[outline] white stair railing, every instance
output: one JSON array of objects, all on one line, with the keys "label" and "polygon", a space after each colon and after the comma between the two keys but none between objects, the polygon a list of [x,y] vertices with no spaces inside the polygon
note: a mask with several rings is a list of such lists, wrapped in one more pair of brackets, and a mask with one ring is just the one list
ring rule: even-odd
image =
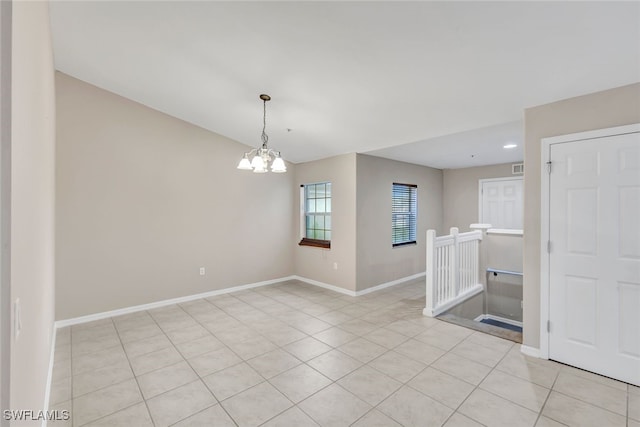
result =
[{"label": "white stair railing", "polygon": [[478,230],[465,233],[459,233],[458,228],[452,227],[449,235],[437,237],[435,230],[427,230],[426,281],[426,306],[422,314],[427,316],[434,317],[469,298],[483,291],[483,286],[479,279],[479,243],[482,239],[482,232]]}]

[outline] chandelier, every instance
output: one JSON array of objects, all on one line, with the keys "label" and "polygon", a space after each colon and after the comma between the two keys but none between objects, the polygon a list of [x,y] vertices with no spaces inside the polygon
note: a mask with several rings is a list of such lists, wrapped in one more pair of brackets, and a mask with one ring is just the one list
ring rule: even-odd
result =
[{"label": "chandelier", "polygon": [[[267,173],[270,166],[272,172],[277,173],[282,173],[286,172],[286,166],[281,156],[279,151],[268,148],[268,136],[265,131],[266,129],[266,102],[271,100],[270,96],[262,93],[259,97],[263,102],[263,128],[261,136],[262,143],[261,147],[252,149],[244,154],[237,167],[242,170],[253,170],[254,173]],[[253,156],[251,160],[249,156]]]}]

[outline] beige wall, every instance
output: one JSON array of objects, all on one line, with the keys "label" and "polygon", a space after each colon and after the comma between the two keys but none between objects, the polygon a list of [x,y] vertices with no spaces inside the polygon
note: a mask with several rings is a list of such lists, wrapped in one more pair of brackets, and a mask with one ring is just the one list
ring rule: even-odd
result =
[{"label": "beige wall", "polygon": [[44,403],[54,317],[54,161],[55,127],[54,75],[50,33],[48,3],[15,1],[13,5],[12,80],[12,98],[11,251],[11,296],[13,301],[20,298],[22,310],[22,333],[11,345],[11,408],[40,410]]},{"label": "beige wall", "polygon": [[481,265],[482,271],[486,271],[486,268],[490,268],[520,272],[523,272],[523,237],[519,235],[513,235],[491,234],[485,234],[481,243]]},{"label": "beige wall", "polygon": [[461,232],[469,231],[469,225],[473,223],[478,223],[479,219],[478,201],[479,180],[482,179],[506,177],[513,177],[511,169],[511,163],[494,165],[456,169],[445,169],[443,172],[443,227],[446,232],[452,227],[458,227]]},{"label": "beige wall", "polygon": [[[443,171],[443,187],[444,231],[448,232],[451,227],[458,227],[461,232],[470,231],[469,225],[479,221],[479,180],[484,179],[521,176],[512,174],[511,167],[512,163],[502,164],[467,168],[457,169],[448,169]],[[523,236],[510,235],[486,234],[481,244],[481,271],[486,271],[486,267],[523,272]],[[484,284],[486,278],[483,272],[481,279]]]},{"label": "beige wall", "polygon": [[[426,267],[425,246],[426,229],[434,228],[441,234],[442,230],[442,213],[443,179],[441,170],[366,155],[358,154],[357,163],[357,290],[360,291],[383,283],[424,272]],[[418,205],[417,244],[392,248],[391,225],[391,198],[392,186],[394,182],[410,184],[416,184],[418,188]]]},{"label": "beige wall", "polygon": [[634,84],[531,108],[525,110],[525,174],[524,263],[524,344],[535,348],[539,348],[540,302],[540,218],[541,146],[540,142],[541,138],[630,124],[640,123],[640,83]]},{"label": "beige wall", "polygon": [[[285,174],[254,174],[236,169],[236,165],[247,147],[223,137],[57,72],[56,77],[58,125],[57,164],[56,277],[57,281],[56,318],[63,319],[287,276],[293,273],[292,235],[294,166]],[[199,267],[206,267],[206,276],[199,276]]]},{"label": "beige wall", "polygon": [[[356,154],[347,154],[316,161],[297,164],[295,168],[295,199],[292,211],[298,213],[294,219],[295,229],[294,238],[295,270],[297,275],[352,291],[356,291]],[[301,238],[299,229],[300,219],[300,185],[318,182],[332,182],[332,235],[331,248],[327,249],[297,245]],[[335,262],[338,268],[334,269]]]}]

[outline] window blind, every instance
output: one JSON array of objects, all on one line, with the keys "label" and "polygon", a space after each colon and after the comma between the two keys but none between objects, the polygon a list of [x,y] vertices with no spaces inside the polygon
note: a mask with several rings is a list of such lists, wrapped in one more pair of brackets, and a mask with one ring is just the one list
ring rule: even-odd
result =
[{"label": "window blind", "polygon": [[397,246],[416,243],[417,213],[417,186],[412,184],[407,184],[393,183],[392,188],[392,245]]}]

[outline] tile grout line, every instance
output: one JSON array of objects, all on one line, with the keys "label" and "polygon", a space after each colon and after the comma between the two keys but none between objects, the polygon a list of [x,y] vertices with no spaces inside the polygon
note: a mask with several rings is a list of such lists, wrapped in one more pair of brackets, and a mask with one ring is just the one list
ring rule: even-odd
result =
[{"label": "tile grout line", "polygon": [[[177,348],[175,344],[168,335],[164,328],[159,324],[157,320],[149,310],[147,313],[151,318],[156,326],[161,330],[163,334],[171,344],[171,345],[176,351],[183,359],[183,360],[196,375],[198,380],[191,381],[185,384],[180,385],[169,390],[167,390],[149,399],[149,400],[155,398],[172,391],[191,383],[198,381],[202,383],[207,391],[208,391],[216,402],[215,404],[202,409],[202,410],[192,414],[190,414],[185,417],[178,420],[173,424],[180,422],[196,414],[212,407],[221,403],[214,394],[204,382],[202,378],[198,373],[193,367],[189,361]],[[180,303],[173,304],[179,308],[199,325],[204,327],[180,305]],[[143,397],[146,405],[153,422],[155,426],[155,423],[153,417],[147,403],[147,399]],[[171,305],[164,307],[159,307],[159,309],[171,307]],[[206,298],[201,298],[193,301],[203,300]],[[213,335],[210,331],[206,331],[212,335]],[[222,405],[221,406],[226,413],[226,411]],[[233,418],[229,417],[235,422]],[[180,361],[175,364],[181,363]],[[172,364],[167,366],[173,366]],[[137,382],[137,376],[136,379]]]},{"label": "tile grout line", "polygon": [[[112,321],[115,327],[126,357],[133,375],[134,379],[135,380],[148,413],[152,423],[155,427],[156,423],[154,420],[150,409],[148,405],[147,400],[144,395],[136,374],[131,363],[131,360],[129,356],[124,347],[120,333],[113,320],[113,317],[111,317]],[[155,325],[161,330],[163,335],[167,338],[174,348],[173,343],[169,338],[164,331],[157,322],[155,318],[146,310],[144,312],[150,317]],[[159,368],[149,372],[153,372],[163,368]],[[173,390],[173,389],[165,391],[167,392]],[[162,393],[157,396],[165,393],[165,392]],[[179,361],[175,364],[180,363]],[[168,366],[173,366],[172,364]],[[146,354],[153,353],[151,352]],[[142,355],[137,356],[141,357]],[[175,387],[177,388],[181,386]]]},{"label": "tile grout line", "polygon": [[[326,344],[333,349],[331,350],[326,350],[328,351],[318,355],[307,361],[301,361],[302,363],[303,364],[317,372],[321,375],[325,377],[327,377],[326,376],[307,363],[308,362],[329,352],[333,350],[337,350],[340,351],[338,348],[326,343],[323,344]],[[325,389],[329,387],[334,384],[338,385],[339,386],[343,389],[345,389],[336,382],[339,380],[334,380],[330,378],[327,378],[332,382],[324,387],[316,391],[303,399],[303,401],[308,399]],[[291,407],[296,407],[312,419],[314,418],[312,416],[307,413],[296,403],[295,403],[289,399],[285,394],[284,396],[294,405]],[[292,408],[290,407],[285,410],[266,421],[265,422],[265,423]],[[358,337],[354,339],[342,344],[343,345],[356,340],[363,337],[356,334],[353,334],[357,336]],[[297,310],[289,305],[285,303],[283,303],[274,299],[271,300],[273,300],[280,303],[286,305],[284,306],[290,307],[297,311],[303,311],[301,310]],[[301,331],[309,337],[313,338],[317,340],[317,338],[314,338],[313,335],[310,335],[303,331]],[[312,315],[308,313],[304,313],[314,318],[323,321],[322,319],[318,319],[317,317]],[[263,310],[256,307],[249,303],[248,304],[264,313],[264,311]],[[352,371],[339,378],[341,379],[345,377],[354,371]],[[326,330],[330,329],[333,327],[337,327],[337,325],[332,325],[328,328],[324,330]],[[276,344],[277,347],[284,350],[284,346],[280,346]],[[297,365],[297,366],[283,372],[284,373],[292,369],[294,369],[298,366],[300,366],[301,365]],[[265,378],[266,382],[273,386],[269,380]],[[234,317],[237,320],[246,325],[246,323]],[[286,322],[282,322],[284,323],[290,326],[292,325]],[[302,338],[299,340],[293,342],[296,342],[302,340],[306,338]],[[373,329],[375,330],[383,328],[384,327],[378,327],[377,329]],[[353,394],[347,390],[344,390],[347,392],[351,394]],[[368,406],[372,406],[371,411],[375,408],[371,405]],[[366,363],[363,363],[362,366],[366,366]],[[360,400],[363,400],[356,396],[354,396]],[[345,330],[341,328],[337,328],[339,329],[344,331]],[[227,312],[227,314],[231,315],[233,318],[233,315],[232,315]],[[281,320],[276,318],[276,320],[281,321],[283,320]],[[250,387],[248,390],[252,388],[257,386]],[[318,331],[317,333],[324,331],[323,329],[322,331]],[[339,311],[337,310],[329,310],[332,311]],[[293,327],[294,329],[298,329],[294,326]],[[240,298],[235,297],[240,300],[242,299]],[[324,322],[328,324],[330,323],[328,322]],[[290,343],[289,343],[285,345],[292,344]],[[346,331],[347,332],[351,333],[352,332]],[[359,318],[355,318],[353,319],[357,319]],[[278,390],[278,392],[282,393]],[[386,350],[389,351],[391,350]]]},{"label": "tile grout line", "polygon": [[[147,312],[147,316],[148,314],[154,322],[159,328],[162,333],[163,334],[165,335],[170,343],[172,343],[172,344],[175,349],[175,345],[167,335],[166,331],[158,324],[156,319],[151,315],[152,314]],[[241,320],[237,318],[228,312],[226,311],[221,307],[217,306],[209,301],[206,301],[206,298],[205,301],[218,309],[222,309],[225,313],[227,315],[233,318],[246,326],[248,326],[248,324]],[[175,304],[183,311],[184,311],[187,316],[191,317],[194,321],[202,326],[202,324],[197,320],[188,312],[183,307],[178,304]],[[116,331],[120,340],[121,346],[122,348],[124,343],[123,343],[120,336],[120,333],[117,328],[114,328]],[[387,324],[383,326],[377,325],[377,329],[373,329],[375,330],[384,328],[390,324],[390,323],[387,323]],[[348,342],[354,341],[359,338],[364,338],[363,336],[359,336],[356,334],[354,334],[357,338],[353,340],[351,340]],[[247,303],[240,298],[234,297],[240,301],[249,305],[251,305],[250,303]],[[276,303],[280,303],[282,304],[287,305],[286,303],[282,303],[272,298],[269,298],[272,300],[276,302]],[[125,351],[125,354],[130,365],[130,363],[129,356]],[[284,346],[279,346],[281,345],[276,344],[276,347],[283,349]],[[330,345],[331,348],[340,351],[338,347],[334,347]],[[305,362],[301,362],[303,363],[311,368],[315,370],[314,368],[309,365]],[[110,318],[111,322],[112,325],[115,326],[113,320],[113,318]],[[254,307],[260,311],[264,312],[261,309],[256,307],[252,305],[253,308]],[[179,350],[177,350],[185,360],[186,360],[182,354]],[[293,295],[289,292],[283,290],[283,292]],[[274,318],[274,320],[281,321],[280,319]],[[391,349],[387,349],[387,352],[393,350]],[[203,378],[198,375],[198,376],[201,380]],[[230,347],[229,350],[233,352],[233,351]],[[154,371],[155,371],[163,368],[159,368],[155,370]],[[396,321],[402,319],[404,318],[399,318],[401,319],[397,319]],[[406,341],[409,339],[411,339],[411,337],[409,337]],[[288,343],[284,345],[287,345],[292,343]],[[228,347],[225,343],[225,347],[227,347],[228,349]],[[363,366],[367,364],[365,363],[363,363]],[[309,335],[308,335],[308,337],[313,337]],[[345,343],[341,345],[345,345],[347,343]],[[320,355],[315,356],[318,357],[322,355]],[[176,364],[178,363],[182,363],[180,362],[176,362]],[[334,383],[336,383],[336,381],[331,382]],[[146,399],[143,398],[145,401],[146,403]],[[316,317],[311,315],[310,315],[312,317]],[[339,329],[344,330],[344,329],[339,328]],[[322,292],[317,292],[320,293],[324,293]],[[301,338],[301,340],[303,339],[305,338]],[[347,375],[349,374],[345,374],[345,376]],[[136,380],[137,382],[137,378],[136,376]],[[266,378],[264,379],[268,381]],[[210,331],[207,332],[211,333]],[[244,362],[244,360],[242,357],[241,360],[242,358]],[[153,371],[149,371],[152,372],[154,372]],[[232,297],[234,296],[229,296]],[[299,311],[301,310],[296,310]],[[269,313],[264,313],[267,314]],[[269,316],[272,317],[274,316]],[[329,329],[331,328],[326,328]],[[157,334],[160,335],[162,334]],[[214,333],[213,335],[215,336]],[[296,342],[298,341],[293,341]],[[327,350],[330,351],[332,350]],[[135,373],[134,376],[135,378]],[[328,384],[327,387],[329,386]],[[204,299],[203,297],[202,299]],[[337,299],[336,297],[335,299]],[[285,321],[284,323],[286,323]],[[394,322],[390,322],[392,323]],[[348,330],[347,332],[349,332]],[[156,336],[155,334],[154,336]],[[148,354],[147,352],[146,354]],[[323,354],[325,354],[324,352]],[[140,356],[142,356],[141,354]],[[258,357],[257,355],[256,357]],[[235,364],[234,366],[236,366]],[[168,391],[170,391],[169,389]],[[161,394],[163,394],[162,392]],[[303,332],[304,334],[304,331]],[[188,364],[188,361],[187,362]]]},{"label": "tile grout line", "polygon": [[[254,369],[249,365],[248,365],[246,360],[238,354],[231,348],[225,343],[221,341],[223,345],[231,351],[237,357],[242,360],[242,361],[229,367],[220,370],[210,374],[212,375],[216,373],[239,365],[243,363],[247,364],[250,368]],[[258,375],[262,377],[264,381],[261,382],[235,394],[235,395],[227,397],[226,399],[223,399],[223,401],[231,398],[238,394],[245,392],[266,382],[270,385],[275,388],[269,381],[268,379],[264,377],[261,373],[256,371]],[[204,384],[207,389],[214,397],[218,403],[230,419],[238,426],[238,422],[229,414],[226,408],[222,405],[222,401],[218,399],[215,395],[212,390],[211,391],[205,382]],[[243,321],[237,318],[220,307],[217,306],[211,302],[203,298],[209,304],[225,312],[225,314],[229,316],[238,321],[244,325],[247,326]],[[180,305],[180,309],[181,309],[202,327],[206,329],[209,333],[215,337],[215,334],[209,331],[200,321],[195,318]],[[292,406],[277,414],[273,417],[264,422],[268,422],[271,419],[276,417],[290,409],[292,407],[297,405],[293,402],[285,395],[276,388],[276,390],[291,402],[293,406]],[[196,373],[201,381],[204,379],[196,372]],[[281,347],[276,344],[277,349],[281,349]],[[256,309],[257,309],[254,305],[248,304]],[[185,418],[185,419],[190,417],[196,414],[193,414]],[[262,337],[267,338],[258,332]],[[263,354],[256,356],[257,358]],[[189,363],[186,357],[185,360]],[[293,354],[292,357],[296,357]],[[305,362],[300,361],[304,364]],[[179,422],[183,420],[177,421]],[[295,358],[298,360],[300,359]],[[203,353],[206,354],[208,353]],[[267,353],[262,353],[265,354]],[[296,365],[299,366],[301,365]]]},{"label": "tile grout line", "polygon": [[[548,394],[542,406],[541,407],[540,411],[536,420],[536,425],[540,419],[543,415],[542,414],[547,403],[550,397],[552,392],[554,391],[553,387],[554,387],[560,374],[560,370],[559,370],[555,377]],[[567,425],[563,423],[550,417],[547,418],[549,418],[560,423],[560,424]]]},{"label": "tile grout line", "polygon": [[[491,368],[487,374],[479,381],[477,385],[473,385],[474,387],[469,393],[453,411],[445,421],[445,424],[455,413],[459,413],[464,416],[473,420],[474,421],[484,425],[483,423],[460,412],[459,410],[474,392],[479,389],[487,392],[489,392],[480,388],[480,386],[485,379],[493,372],[498,365],[508,354],[515,345],[514,343],[505,353],[496,364],[493,368]],[[449,352],[455,348],[455,345],[450,351],[444,354],[449,354]],[[469,360],[463,356],[457,355]],[[455,375],[454,378],[458,378]],[[475,361],[474,361],[476,363],[480,363]],[[498,396],[497,397],[504,399]],[[506,399],[505,400],[510,401]],[[433,368],[436,369],[438,368]]]},{"label": "tile grout line", "polygon": [[[406,386],[426,397],[435,401],[441,404],[438,400],[426,395],[413,387],[410,386],[409,383],[410,382],[425,371],[430,367],[438,360],[448,354],[448,351],[443,350],[438,348],[440,350],[446,352],[437,358],[432,362],[428,364],[409,379],[405,382],[401,382],[402,385],[395,390],[386,397],[376,405],[371,405],[372,409],[363,415],[359,418],[354,423],[361,419],[374,409],[379,411],[384,414],[384,415],[401,424],[400,421],[396,420],[391,416],[378,409],[377,408],[383,403],[396,393],[402,388]],[[415,339],[415,336],[411,337],[395,346],[393,349],[389,349],[378,357],[381,357],[389,352],[394,351],[394,353],[398,354],[411,360],[414,361],[416,360],[394,350],[398,347],[411,339]],[[387,376],[384,372],[380,371],[373,366],[368,365],[368,363],[364,365],[366,365],[380,373]],[[433,325],[425,329],[428,330],[437,325]],[[455,413],[455,410],[447,419]],[[443,405],[450,409],[447,405]],[[423,362],[417,361],[421,364]],[[436,348],[438,347],[432,346],[430,346]],[[422,343],[428,345],[430,344]],[[417,340],[415,341],[422,342]],[[377,358],[372,360],[376,360]]]},{"label": "tile grout line", "polygon": [[[184,358],[184,359],[194,371],[198,377],[198,378],[205,386],[208,391],[212,394],[214,398],[227,415],[237,426],[239,425],[237,421],[229,413],[222,403],[222,401],[218,399],[215,395],[212,390],[210,390],[206,383],[204,383],[203,379],[198,372],[194,369],[186,358]],[[220,372],[224,370],[241,364],[242,363],[246,363],[247,361],[239,355],[231,348],[224,342],[220,340],[221,343],[230,351],[237,357],[241,360],[241,362],[215,372],[211,373],[211,375],[215,374],[216,372]],[[215,334],[209,331],[199,320],[195,318],[181,306],[179,304],[175,304],[184,312],[190,317],[199,325],[207,330],[207,332],[219,340],[215,335]],[[246,324],[221,308],[217,306],[211,302],[203,298],[207,303],[223,311],[229,316],[246,326]],[[238,393],[237,394],[241,393],[268,381],[263,375],[256,371],[256,372],[265,380],[260,383],[248,388]],[[183,420],[190,417],[195,414],[193,414],[186,417]],[[170,341],[171,341],[169,337],[167,337]],[[255,357],[259,357],[261,355],[259,355]],[[227,397],[230,398],[234,396],[232,396]],[[181,419],[177,422],[182,421]],[[206,354],[208,353],[204,353],[202,354]],[[224,399],[222,400],[226,400],[228,399]],[[262,336],[262,334],[259,335]],[[293,354],[292,357],[294,357]],[[194,300],[197,301],[199,300]]]},{"label": "tile grout line", "polygon": [[[405,382],[401,382],[401,386],[396,389],[376,405],[372,405],[372,409],[365,414],[357,420],[354,423],[361,419],[367,414],[375,409],[379,411],[393,420],[400,423],[397,419],[396,421],[392,416],[386,414],[378,409],[376,408],[383,403],[396,393],[404,386],[410,387],[408,383],[422,373],[431,366],[430,365],[445,355],[443,354],[436,359],[430,364],[427,365],[419,371],[408,380]],[[405,340],[392,349],[390,349],[385,353],[383,355],[393,350],[396,353],[415,361],[415,359],[409,357],[395,351],[398,346],[409,340]],[[379,372],[384,375],[386,375],[385,373],[378,370],[373,366],[369,367]],[[431,399],[431,397],[424,395]],[[412,337],[408,339],[413,339]],[[430,329],[430,327],[426,329]],[[420,392],[420,394],[424,394]]]},{"label": "tile grout line", "polygon": [[[322,305],[326,308],[330,307],[323,304],[329,304],[331,300],[339,301],[343,300],[342,296],[335,297],[328,300],[321,297],[327,297],[333,293],[321,290],[312,294],[312,299],[306,298],[299,293],[294,293],[289,291],[289,287],[287,285],[279,287],[277,295],[283,294],[284,298],[274,298],[270,295],[261,293],[254,290],[247,290],[243,291],[240,297],[232,295],[228,295],[229,298],[233,298],[239,302],[250,307],[258,313],[266,315],[271,319],[299,331],[304,334],[304,337],[284,344],[280,344],[272,341],[260,330],[255,329],[252,325],[255,322],[245,317],[243,321],[235,316],[241,313],[234,308],[234,303],[223,308],[204,298],[193,301],[205,300],[210,305],[241,324],[269,342],[275,345],[275,349],[263,353],[252,358],[258,357],[271,351],[281,350],[285,352],[301,363],[278,374],[280,375],[298,367],[304,365],[324,376],[325,375],[318,371],[313,367],[307,363],[333,350],[337,350],[340,354],[344,354],[348,357],[353,357],[343,351],[340,347],[344,346],[361,338],[368,342],[378,345],[380,345],[376,343],[368,340],[365,336],[381,329],[397,333],[393,330],[388,328],[390,324],[400,321],[408,321],[416,324],[422,326],[417,322],[418,318],[414,318],[412,314],[406,314],[400,317],[390,315],[394,311],[385,307],[397,304],[408,298],[390,299],[386,305],[382,304],[385,299],[370,298],[372,300],[376,300],[372,305],[363,304],[358,304],[361,302],[369,302],[369,300],[356,302],[344,300],[347,304],[337,309],[332,308],[328,311],[324,312],[315,315],[297,308],[289,304],[295,304],[294,298],[304,299],[310,303],[303,306],[313,313],[315,304]],[[347,373],[336,380],[329,378],[331,382],[324,387],[316,391],[298,403],[295,403],[275,387],[271,382],[274,377],[268,379],[262,374],[259,375],[263,380],[258,385],[262,384],[265,382],[269,384],[277,390],[279,394],[283,395],[292,405],[283,411],[271,417],[262,423],[267,423],[271,420],[278,417],[283,413],[295,407],[305,413],[299,405],[305,400],[310,398],[325,389],[335,384],[344,389],[338,382],[355,371],[366,366],[386,376],[387,374],[368,364],[394,350],[398,347],[409,340],[414,340],[421,343],[438,349],[444,352],[444,353],[427,365],[406,381],[401,383],[401,385],[380,402],[375,405],[371,405],[366,402],[371,408],[352,423],[356,423],[369,414],[381,404],[387,400],[405,386],[437,402],[442,403],[438,400],[426,395],[408,384],[430,367],[441,372],[438,368],[433,367],[433,364],[449,353],[459,345],[465,342],[485,348],[494,349],[485,342],[476,343],[468,340],[475,334],[472,332],[450,349],[446,350],[414,338],[425,332],[421,332],[408,336],[403,334],[406,339],[392,348],[388,348],[384,346],[385,350],[382,354],[366,363],[356,359],[361,365],[357,368]],[[295,355],[286,350],[285,347],[303,340],[310,338],[317,340],[314,335],[333,328],[353,334],[355,338],[349,340],[337,346],[327,345],[330,349],[325,352],[321,353],[306,361],[301,360]],[[279,316],[287,311],[275,315],[263,310],[269,306],[259,305],[252,305],[259,300],[250,298],[243,299],[242,296],[250,296],[251,291],[262,298],[266,298],[275,304],[279,304],[287,308],[291,311],[303,314],[308,317],[326,323],[328,327],[319,331],[314,334],[310,334],[292,325],[300,320],[291,320],[295,318],[294,316],[288,320],[282,320]],[[448,422],[451,418],[477,389],[481,389],[490,394],[496,396],[524,409],[531,410],[516,402],[506,399],[480,387],[487,377],[496,371],[513,377],[519,380],[541,387],[547,388],[539,384],[520,377],[509,372],[499,369],[500,363],[510,354],[514,347],[513,343],[505,352],[498,362],[492,366],[487,366],[490,368],[488,372],[480,381],[477,385],[473,385],[473,389],[462,402],[449,416],[444,422]],[[318,317],[328,313],[334,312],[349,315],[340,311],[346,307],[355,304],[361,306],[364,310],[357,316],[350,319],[338,323],[328,322]],[[554,389],[561,371],[558,371],[551,386],[543,404],[537,414],[536,423],[540,420],[543,411],[550,398],[551,393],[554,392],[564,395],[582,402],[588,405],[601,409],[619,416],[620,414],[594,404],[572,396],[567,395]],[[351,322],[355,320],[360,320],[364,322],[368,322],[375,326],[375,328],[363,335],[355,333],[341,327],[345,323]],[[193,368],[182,352],[178,350],[175,343],[168,337],[168,333],[161,327],[151,313],[145,311],[152,319],[155,325],[162,331],[158,336],[162,335],[167,338],[170,344],[167,348],[171,347],[175,349],[187,363],[192,370]],[[199,326],[204,327],[202,323],[188,311],[188,307],[184,307],[179,303],[174,304],[190,318],[196,322]],[[385,320],[381,323],[378,322],[374,323],[364,319],[369,318],[374,312],[384,316]],[[626,392],[626,422],[629,423],[629,403],[630,395],[629,388],[627,385]],[[607,384],[601,384],[588,378],[583,378],[570,372],[566,372],[567,375],[572,375],[596,384],[611,387]],[[71,405],[73,411],[73,403],[75,399],[73,397],[73,366],[71,366],[71,383],[72,392]],[[240,356],[225,342],[222,342],[223,346],[236,356]],[[175,422],[178,423],[187,418],[211,408],[210,406],[186,417]],[[115,328],[119,338],[120,346],[124,347],[120,333],[117,328]],[[247,363],[250,359],[238,358],[242,361],[232,366],[236,366],[241,363]],[[133,370],[128,353],[125,350],[125,355],[129,363],[129,367]],[[209,336],[216,338],[216,335],[205,327]],[[221,404],[222,408],[232,421],[237,424],[235,420],[227,413],[225,408]],[[229,398],[257,386],[255,385],[230,397]],[[362,400],[359,396],[352,393],[348,390],[345,391],[354,395],[357,399]],[[134,377],[140,391],[140,385],[137,381],[137,377],[134,372]],[[458,356],[468,360],[475,361],[464,356],[456,354]],[[198,374],[198,380],[203,382],[203,378]],[[214,399],[220,404],[222,403],[213,395]],[[468,384],[466,381],[453,376],[455,378]],[[110,317],[111,324],[115,323],[112,317]],[[434,325],[424,329],[429,331]],[[147,401],[143,396],[143,400],[146,406]],[[296,297],[287,300],[287,296]],[[170,389],[160,394],[162,394],[175,389]],[[70,336],[70,346],[72,350],[72,343]],[[214,393],[206,387],[210,394]],[[165,368],[164,367],[156,369],[150,372]],[[443,373],[447,375],[452,375],[445,372]],[[403,309],[401,305],[397,308]],[[146,410],[150,413],[148,406]],[[321,342],[326,345],[326,342],[320,341]],[[178,327],[176,330],[183,329]],[[416,360],[410,357],[411,360]],[[314,418],[307,414],[312,419]],[[245,340],[239,343],[247,341]],[[182,362],[176,362],[176,364]],[[222,369],[228,369],[230,367]],[[400,353],[405,357],[404,354]],[[394,379],[395,377],[390,377]]]},{"label": "tile grout line", "polygon": [[[594,403],[584,400],[581,398],[567,394],[567,393],[553,389],[549,389],[554,392],[578,401],[593,407],[606,411],[610,413],[618,416],[625,417],[619,413]],[[613,387],[606,385],[608,384],[603,384],[568,372],[566,374],[588,381],[597,385],[604,386],[610,388],[614,390],[622,391],[623,390]],[[559,362],[555,363],[560,363],[563,367],[566,366],[573,368],[572,366],[563,364]],[[610,379],[609,377],[605,377],[599,374],[591,373],[602,377]],[[561,376],[562,368],[558,373],[557,377]],[[627,404],[626,413],[628,414],[629,405]],[[628,396],[629,394],[627,390],[626,395],[628,403]],[[614,381],[622,382],[618,380],[614,380]],[[556,377],[556,381],[554,381],[554,386],[557,379]],[[628,390],[628,383],[624,383],[627,384],[627,388]],[[627,420],[630,417],[626,416]]]},{"label": "tile grout line", "polygon": [[[268,315],[278,321],[282,322],[288,326],[293,328],[301,332],[307,336],[299,340],[293,341],[282,346],[272,342],[266,337],[259,332],[258,333],[277,347],[282,350],[289,354],[301,362],[302,363],[286,370],[271,378],[265,378],[262,374],[258,373],[264,378],[266,382],[277,390],[281,394],[291,402],[292,406],[277,414],[270,418],[260,425],[264,424],[275,418],[294,407],[298,409],[305,414],[311,419],[313,420],[313,417],[305,412],[299,405],[301,402],[310,398],[318,393],[334,384],[339,385],[336,380],[331,379],[316,369],[312,366],[308,364],[309,361],[319,357],[331,351],[336,350],[340,351],[338,348],[314,338],[313,335],[307,333],[296,328],[289,323],[280,319],[276,318],[263,310],[249,303],[247,303],[255,309],[260,311]],[[304,365],[331,381],[330,383],[306,397],[302,401],[297,403],[293,402],[290,398],[283,393],[269,381],[277,376],[287,372],[300,366]],[[297,357],[283,348],[290,344],[306,339],[308,338],[312,338],[322,343],[331,347],[331,350],[321,353],[306,361],[301,360]],[[286,303],[281,302],[269,297],[269,298],[277,303],[279,303],[291,308],[294,310],[299,311],[304,313],[302,310],[298,310]],[[325,322],[331,326],[320,331],[316,332],[316,334],[332,328],[338,326],[333,325],[328,322]],[[226,313],[246,326],[248,325],[241,320],[237,318],[225,311]],[[236,395],[245,392],[250,389],[256,387],[263,383],[260,383],[249,388],[236,394]],[[307,315],[320,321],[324,321],[309,313],[305,313]],[[346,343],[354,341],[361,337],[357,335],[357,338],[349,341]],[[318,294],[325,294],[321,290]],[[294,295],[286,291],[282,291],[292,295]],[[338,310],[330,310],[327,312],[336,311]],[[236,298],[242,301],[241,298],[235,297]],[[210,302],[209,303],[215,306],[216,305]],[[345,374],[344,376],[339,379],[344,377],[349,374]],[[243,363],[247,361],[243,359]],[[261,357],[259,355],[255,357]],[[217,307],[222,309],[224,311],[221,307]],[[228,399],[232,397],[231,395]],[[338,328],[342,330],[344,329]]]},{"label": "tile grout line", "polygon": [[[131,405],[124,407],[95,419],[91,420],[86,423],[82,424],[82,426],[75,426],[75,420],[72,421],[72,424],[76,427],[81,427],[94,422],[98,421],[116,413],[120,411],[125,410],[140,403],[140,401]],[[83,394],[73,398],[73,374],[72,376],[72,405],[76,398],[79,398],[87,395],[107,388],[111,386],[117,385],[130,380],[132,378],[128,378],[121,381],[116,382],[89,392]],[[107,318],[111,320],[113,326],[116,331],[116,335],[118,335],[118,341],[121,342],[119,336],[111,318]],[[86,371],[78,375],[84,375],[82,374],[90,373],[90,371]],[[100,350],[92,353],[86,353],[89,354],[94,354],[104,350]],[[70,325],[71,329],[74,325]],[[104,366],[100,368],[97,369],[102,369]],[[108,367],[113,365],[107,365]],[[122,343],[120,345],[122,348]],[[85,354],[81,355],[84,356]],[[92,370],[95,371],[96,369]],[[72,332],[72,330],[69,331]],[[115,347],[117,346],[112,346]],[[111,348],[113,347],[108,347]],[[124,353],[124,348],[123,351]],[[125,356],[126,358],[126,353]]]}]

